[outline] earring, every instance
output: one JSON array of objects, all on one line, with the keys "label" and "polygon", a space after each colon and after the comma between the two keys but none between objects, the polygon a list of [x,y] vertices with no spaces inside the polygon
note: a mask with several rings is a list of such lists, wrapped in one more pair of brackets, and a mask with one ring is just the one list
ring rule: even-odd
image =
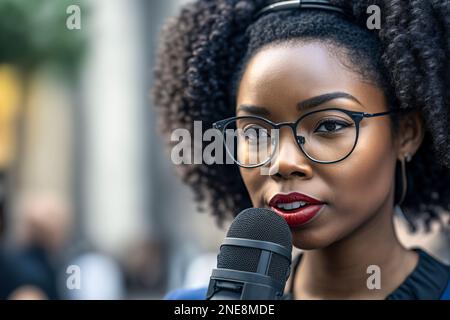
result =
[{"label": "earring", "polygon": [[409,162],[412,160],[412,157],[409,153],[405,155],[406,161]]},{"label": "earring", "polygon": [[407,163],[411,161],[412,157],[410,154],[405,154],[405,156],[400,160],[401,164],[402,182],[402,194],[399,201],[397,205],[400,206],[403,202],[407,192],[407,181],[406,166],[405,159]]}]

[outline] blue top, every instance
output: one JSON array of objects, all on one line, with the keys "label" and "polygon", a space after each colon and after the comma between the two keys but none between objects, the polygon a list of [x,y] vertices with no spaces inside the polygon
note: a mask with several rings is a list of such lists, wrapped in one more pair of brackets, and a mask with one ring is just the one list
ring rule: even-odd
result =
[{"label": "blue top", "polygon": [[192,289],[177,289],[170,292],[164,297],[164,300],[204,300],[206,299],[207,287],[200,287],[202,288]]},{"label": "blue top", "polygon": [[[419,260],[416,267],[399,287],[386,297],[387,300],[450,300],[450,266],[444,264],[431,256],[421,249],[416,248],[414,249],[419,255]],[[166,300],[202,300],[206,299],[207,287],[192,289],[178,289],[170,292],[163,298]],[[294,280],[297,269],[303,255],[299,254],[294,260],[292,269],[293,271],[291,285],[288,292],[284,295],[283,299],[290,300],[294,298],[292,293]]]}]

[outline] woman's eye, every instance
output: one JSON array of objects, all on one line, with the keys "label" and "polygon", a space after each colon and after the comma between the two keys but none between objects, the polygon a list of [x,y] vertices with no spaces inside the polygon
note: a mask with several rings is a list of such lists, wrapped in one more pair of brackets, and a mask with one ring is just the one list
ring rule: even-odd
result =
[{"label": "woman's eye", "polygon": [[324,121],[319,125],[315,131],[316,132],[329,133],[333,133],[343,129],[349,126],[348,124],[341,121],[333,120],[328,120]]},{"label": "woman's eye", "polygon": [[257,140],[258,139],[264,139],[270,137],[268,130],[259,126],[248,126],[244,128],[244,134],[247,139]]}]

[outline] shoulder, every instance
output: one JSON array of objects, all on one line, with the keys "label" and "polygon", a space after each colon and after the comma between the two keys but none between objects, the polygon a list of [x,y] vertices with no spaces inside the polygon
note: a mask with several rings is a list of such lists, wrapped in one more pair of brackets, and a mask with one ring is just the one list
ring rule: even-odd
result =
[{"label": "shoulder", "polygon": [[438,259],[432,256],[428,253],[420,249],[416,249],[422,257],[423,263],[428,274],[428,285],[430,286],[434,284],[438,288],[438,295],[439,299],[444,300],[450,300],[450,266],[444,263]]},{"label": "shoulder", "polygon": [[189,289],[176,289],[172,291],[171,291],[165,295],[164,300],[204,300],[206,299],[207,287],[199,287],[201,288]]},{"label": "shoulder", "polygon": [[416,300],[429,300],[450,299],[450,266],[446,265],[423,250],[418,248],[413,248],[419,255],[419,260],[417,266],[413,271],[398,288],[387,297],[387,299]]},{"label": "shoulder", "polygon": [[440,296],[440,300],[450,300],[450,281],[449,281],[446,288],[443,293],[441,297]]}]

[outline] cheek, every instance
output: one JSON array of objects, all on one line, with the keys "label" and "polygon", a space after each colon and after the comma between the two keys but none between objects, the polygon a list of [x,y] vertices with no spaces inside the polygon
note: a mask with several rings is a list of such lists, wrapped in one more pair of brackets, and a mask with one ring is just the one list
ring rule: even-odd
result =
[{"label": "cheek", "polygon": [[341,233],[348,233],[378,212],[381,208],[389,199],[390,194],[393,189],[396,157],[389,130],[383,129],[375,130],[376,126],[373,130],[366,130],[365,134],[361,137],[356,148],[349,158],[331,169],[326,182],[329,186],[333,195],[331,200],[330,198],[333,223],[328,225]]},{"label": "cheek", "polygon": [[355,213],[369,210],[375,210],[388,195],[392,186],[395,167],[395,152],[389,127],[374,125],[371,129],[368,127],[363,129],[356,148],[350,157],[342,162],[342,165],[333,177],[333,181],[330,184],[336,192],[334,196],[338,196],[337,202],[347,207],[350,206],[354,208]]},{"label": "cheek", "polygon": [[259,168],[252,169],[240,168],[240,173],[241,175],[247,190],[250,196],[252,204],[255,206],[261,206],[261,199],[263,190],[262,186],[264,182],[268,177],[260,174]]},{"label": "cheek", "polygon": [[326,211],[320,216],[316,222],[298,232],[293,231],[294,245],[303,249],[313,249],[327,246],[347,236],[375,215],[381,214],[383,206],[388,204],[390,194],[393,189],[393,181],[396,160],[390,132],[384,128],[385,131],[378,130],[378,134],[367,136],[367,139],[361,139],[351,156],[340,163],[327,167],[317,167],[316,172],[326,186],[330,196],[328,200],[329,204]]}]

